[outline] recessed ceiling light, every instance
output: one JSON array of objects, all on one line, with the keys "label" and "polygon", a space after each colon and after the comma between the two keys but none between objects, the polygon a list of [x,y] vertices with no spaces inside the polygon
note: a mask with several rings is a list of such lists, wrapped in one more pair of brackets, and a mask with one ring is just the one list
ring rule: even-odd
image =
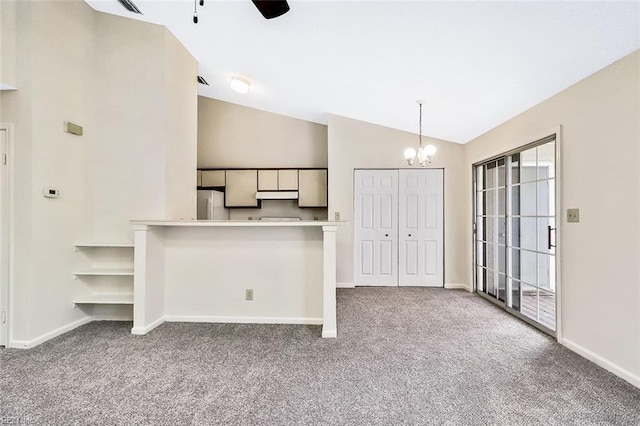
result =
[{"label": "recessed ceiling light", "polygon": [[251,84],[249,81],[243,78],[239,77],[232,77],[231,80],[230,85],[231,89],[239,93],[240,93],[244,94],[248,92]]}]

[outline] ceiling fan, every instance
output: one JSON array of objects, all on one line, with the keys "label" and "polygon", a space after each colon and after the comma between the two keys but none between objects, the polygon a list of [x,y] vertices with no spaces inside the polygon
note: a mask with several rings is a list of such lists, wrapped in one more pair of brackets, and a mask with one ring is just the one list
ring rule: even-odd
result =
[{"label": "ceiling fan", "polygon": [[[266,20],[278,17],[288,12],[290,8],[286,0],[252,0],[253,3]],[[135,13],[142,14],[141,10],[134,4],[132,0],[118,0],[119,3],[129,11]],[[197,25],[198,21],[197,8],[198,0],[194,0],[194,13],[193,20]],[[200,6],[204,6],[204,0],[199,0]]]}]

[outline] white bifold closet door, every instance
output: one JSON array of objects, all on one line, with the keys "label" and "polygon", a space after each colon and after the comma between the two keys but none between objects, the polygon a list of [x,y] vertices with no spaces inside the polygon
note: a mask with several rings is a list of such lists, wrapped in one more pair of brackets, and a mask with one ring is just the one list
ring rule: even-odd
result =
[{"label": "white bifold closet door", "polygon": [[403,286],[418,286],[443,287],[444,282],[443,265],[444,258],[443,247],[443,169],[427,169],[425,170],[399,170],[399,268],[398,285]]},{"label": "white bifold closet door", "polygon": [[398,190],[398,175],[397,170],[356,170],[354,175],[355,183],[355,244],[355,283],[360,285],[381,286],[397,286],[397,278]]},{"label": "white bifold closet door", "polygon": [[355,203],[354,217],[355,273],[354,281],[356,285],[377,286],[429,286],[440,287],[444,286],[443,262],[444,258],[443,229],[443,169],[421,169],[419,170],[356,170],[354,175]]}]

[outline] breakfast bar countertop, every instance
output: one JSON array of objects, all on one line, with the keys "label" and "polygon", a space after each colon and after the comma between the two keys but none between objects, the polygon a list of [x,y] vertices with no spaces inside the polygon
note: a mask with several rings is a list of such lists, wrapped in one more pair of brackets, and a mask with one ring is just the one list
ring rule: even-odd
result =
[{"label": "breakfast bar countertop", "polygon": [[275,221],[249,220],[130,220],[131,225],[161,226],[170,227],[303,227],[326,226],[339,226],[347,224],[347,222],[341,221]]}]

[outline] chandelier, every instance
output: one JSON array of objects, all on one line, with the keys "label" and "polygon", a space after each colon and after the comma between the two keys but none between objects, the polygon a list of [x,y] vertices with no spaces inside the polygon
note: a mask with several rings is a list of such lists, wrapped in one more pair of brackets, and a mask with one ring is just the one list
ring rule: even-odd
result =
[{"label": "chandelier", "polygon": [[425,167],[426,163],[430,163],[435,155],[436,151],[436,147],[430,144],[423,147],[422,132],[422,101],[418,100],[417,102],[419,106],[419,141],[418,150],[411,147],[407,148],[404,152],[404,157],[407,161],[409,166],[412,166],[417,155],[418,163],[421,167]]}]

